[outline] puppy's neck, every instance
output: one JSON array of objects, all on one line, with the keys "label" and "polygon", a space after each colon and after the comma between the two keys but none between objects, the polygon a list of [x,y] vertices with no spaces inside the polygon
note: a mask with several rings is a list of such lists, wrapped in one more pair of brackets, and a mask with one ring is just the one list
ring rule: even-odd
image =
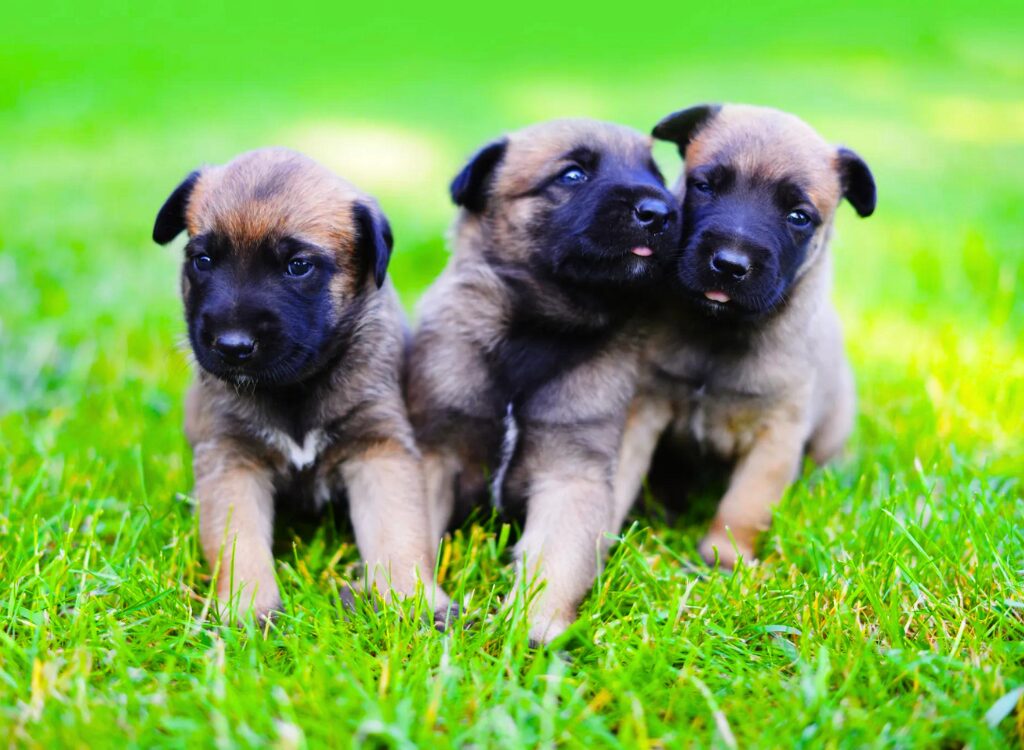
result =
[{"label": "puppy's neck", "polygon": [[519,269],[496,269],[509,285],[516,318],[532,320],[535,325],[568,332],[599,332],[617,327],[634,314],[637,308],[637,299],[632,295],[623,293],[616,295],[612,290],[578,284],[555,278],[537,269],[530,271]]}]

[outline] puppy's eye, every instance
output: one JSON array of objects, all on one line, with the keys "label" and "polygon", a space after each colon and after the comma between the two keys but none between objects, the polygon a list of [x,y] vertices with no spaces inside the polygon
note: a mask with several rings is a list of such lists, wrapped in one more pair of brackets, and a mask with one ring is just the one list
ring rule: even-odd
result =
[{"label": "puppy's eye", "polygon": [[193,267],[198,271],[202,272],[211,270],[213,266],[213,261],[211,257],[205,254],[203,255],[198,255],[192,258]]},{"label": "puppy's eye", "polygon": [[564,170],[558,175],[557,180],[560,184],[567,185],[575,185],[585,183],[589,178],[585,171],[578,167],[574,166]]},{"label": "puppy's eye", "polygon": [[304,277],[311,273],[314,267],[310,261],[302,258],[294,258],[288,262],[286,270],[287,275],[294,277]]},{"label": "puppy's eye", "polygon": [[811,224],[811,218],[805,211],[799,210],[793,210],[786,216],[788,223],[797,228],[804,228]]},{"label": "puppy's eye", "polygon": [[699,180],[692,183],[692,186],[697,192],[709,195],[713,193],[713,188],[710,183],[706,181]]}]

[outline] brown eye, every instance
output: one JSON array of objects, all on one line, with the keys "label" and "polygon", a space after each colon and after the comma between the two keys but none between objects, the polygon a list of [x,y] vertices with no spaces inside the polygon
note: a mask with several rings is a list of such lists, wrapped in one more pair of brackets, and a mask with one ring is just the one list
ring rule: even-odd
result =
[{"label": "brown eye", "polygon": [[560,184],[567,185],[575,185],[584,183],[589,179],[587,174],[581,168],[573,166],[568,168],[558,175],[557,179]]},{"label": "brown eye", "polygon": [[211,270],[213,266],[213,261],[211,257],[205,254],[196,256],[192,259],[193,267],[198,271],[203,272]]},{"label": "brown eye", "polygon": [[294,258],[288,262],[286,271],[288,276],[297,277],[303,277],[311,273],[314,267],[310,261],[302,258]]},{"label": "brown eye", "polygon": [[793,226],[799,228],[804,228],[811,224],[811,218],[807,213],[801,210],[794,210],[787,215],[787,221]]},{"label": "brown eye", "polygon": [[709,195],[713,193],[713,189],[709,182],[703,181],[698,181],[693,183],[693,188],[699,192]]}]

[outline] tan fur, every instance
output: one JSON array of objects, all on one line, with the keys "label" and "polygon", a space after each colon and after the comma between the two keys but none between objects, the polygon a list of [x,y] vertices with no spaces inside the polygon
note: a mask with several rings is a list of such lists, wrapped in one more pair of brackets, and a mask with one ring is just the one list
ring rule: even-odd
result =
[{"label": "tan fur", "polygon": [[[615,154],[641,165],[650,162],[650,139],[627,128],[582,120],[547,122],[510,134],[504,159],[496,170],[485,211],[477,215],[462,209],[453,229],[454,253],[449,265],[420,301],[420,325],[414,339],[410,362],[409,411],[423,449],[434,538],[442,534],[453,511],[456,487],[478,489],[493,478],[494,467],[485,468],[488,446],[506,418],[505,407],[488,398],[495,388],[488,357],[505,338],[517,306],[528,305],[533,313],[573,325],[594,324],[558,287],[533,275],[527,261],[537,249],[526,231],[545,199],[527,195],[539,182],[565,167],[564,154],[584,144],[604,154]],[[526,499],[527,520],[516,550],[519,567],[517,591],[534,582],[542,586],[529,611],[531,639],[545,643],[561,633],[575,618],[578,605],[593,583],[609,533],[616,532],[612,482],[622,427],[637,377],[643,330],[640,324],[632,322],[615,330],[597,353],[544,385],[518,408],[516,461],[503,485]]]},{"label": "tan fur", "polygon": [[[619,503],[627,505],[636,497],[659,436],[667,427],[688,444],[733,462],[735,467],[709,532],[699,549],[709,564],[718,557],[724,567],[733,567],[739,556],[752,561],[756,536],[769,527],[772,509],[798,474],[805,451],[819,464],[834,458],[841,450],[852,427],[855,405],[853,379],[844,354],[840,324],[830,301],[831,265],[828,249],[835,211],[842,196],[835,149],[797,117],[774,110],[728,104],[699,131],[684,154],[687,172],[724,157],[742,174],[792,178],[806,190],[823,220],[814,237],[783,312],[774,317],[746,351],[715,354],[685,332],[693,329],[692,313],[668,304],[646,351],[647,373],[627,424],[620,457],[616,493]],[[685,173],[675,190],[683,195]]]},{"label": "tan fur", "polygon": [[[241,616],[249,609],[262,618],[281,607],[271,551],[274,479],[290,476],[297,454],[312,465],[312,491],[320,503],[342,491],[347,492],[357,543],[368,567],[368,579],[383,593],[412,594],[421,579],[438,606],[448,600],[433,584],[434,546],[430,540],[422,472],[402,393],[405,339],[401,308],[389,281],[379,290],[371,279],[358,276],[352,206],[357,199],[377,210],[374,200],[304,156],[280,148],[249,152],[227,165],[203,169],[187,204],[186,223],[190,236],[215,230],[229,239],[236,253],[250,253],[262,242],[285,235],[300,238],[331,255],[339,270],[331,284],[336,316],[360,296],[364,301],[345,355],[318,387],[314,423],[301,445],[278,428],[268,403],[253,393],[200,370],[188,394],[185,427],[193,452],[203,551],[212,567],[220,561],[217,589],[220,602]],[[333,424],[347,425],[341,432],[328,434],[324,429]]]},{"label": "tan fur", "polygon": [[351,209],[356,200],[374,201],[351,184],[304,155],[282,148],[267,148],[242,154],[228,164],[204,168],[188,202],[186,224],[189,237],[214,231],[232,238],[238,251],[244,253],[254,252],[267,238],[289,236],[306,240],[312,245],[322,248],[343,264],[343,271],[335,278],[339,300],[356,292],[350,285],[356,277],[356,267],[352,249],[356,236]]},{"label": "tan fur", "polygon": [[631,404],[624,428],[622,442],[614,484],[614,527],[621,527],[635,500],[647,472],[659,438],[673,419],[673,408],[670,400],[645,392],[643,398],[636,398]]},{"label": "tan fur", "polygon": [[423,478],[417,455],[400,443],[390,442],[371,446],[361,454],[341,464],[340,471],[348,492],[350,513],[357,543],[367,566],[367,582],[382,592],[396,591],[406,594],[412,593],[420,581],[427,587],[428,600],[443,602],[445,597],[433,584],[432,572],[434,561],[433,546],[429,541],[429,520],[425,512]]}]

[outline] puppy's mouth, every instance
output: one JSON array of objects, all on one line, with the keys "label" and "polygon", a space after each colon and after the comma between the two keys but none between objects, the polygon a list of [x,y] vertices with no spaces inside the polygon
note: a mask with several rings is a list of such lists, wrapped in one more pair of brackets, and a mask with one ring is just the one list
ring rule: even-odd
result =
[{"label": "puppy's mouth", "polygon": [[627,252],[620,254],[611,263],[618,267],[625,278],[635,282],[646,281],[653,281],[662,276],[666,270],[665,263],[666,253],[657,250],[648,245],[636,245],[629,248]]},{"label": "puppy's mouth", "polygon": [[291,385],[302,381],[306,375],[294,366],[280,365],[266,368],[255,368],[221,367],[211,373],[217,378],[241,388],[273,387]]},{"label": "puppy's mouth", "polygon": [[732,301],[730,296],[722,292],[713,292],[698,294],[691,294],[690,299],[692,304],[702,312],[713,317],[746,317],[747,311]]},{"label": "puppy's mouth", "polygon": [[741,293],[737,294],[714,288],[709,289],[695,288],[684,283],[682,288],[684,300],[696,310],[710,317],[741,321],[755,321],[770,315],[777,305],[773,302],[767,303],[758,298],[751,298]]},{"label": "puppy's mouth", "polygon": [[238,364],[224,362],[214,353],[204,349],[201,353],[197,352],[197,362],[206,371],[218,379],[238,387],[247,389],[290,385],[301,381],[307,377],[310,364],[309,358],[300,353],[290,355],[278,356],[269,361],[265,360]]},{"label": "puppy's mouth", "polygon": [[559,278],[591,286],[634,287],[640,288],[656,283],[666,275],[669,249],[646,243],[638,242],[639,238],[607,242],[608,238],[593,238],[585,235],[577,238],[575,243],[556,260],[553,270]]}]

